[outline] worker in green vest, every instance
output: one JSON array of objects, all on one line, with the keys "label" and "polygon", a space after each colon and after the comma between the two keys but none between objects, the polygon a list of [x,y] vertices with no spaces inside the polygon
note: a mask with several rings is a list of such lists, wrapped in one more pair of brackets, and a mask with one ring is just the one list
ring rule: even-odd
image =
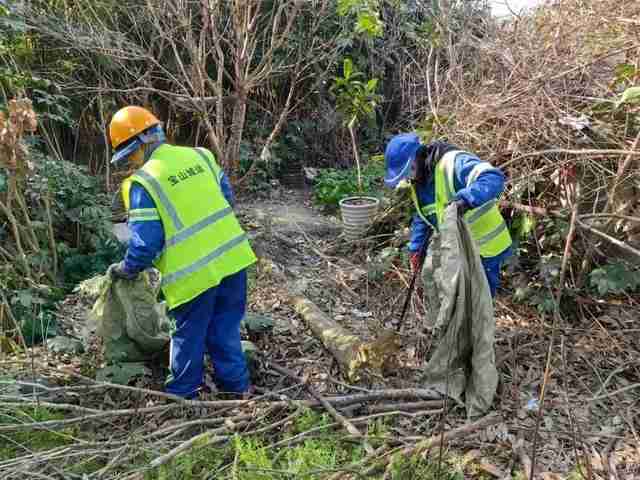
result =
[{"label": "worker in green vest", "polygon": [[405,183],[410,186],[416,213],[412,221],[409,248],[411,263],[414,270],[422,263],[431,234],[442,221],[445,208],[450,202],[456,202],[460,212],[469,225],[472,236],[479,248],[481,258],[492,296],[495,297],[500,281],[500,268],[512,252],[512,242],[508,228],[498,208],[498,198],[504,188],[505,175],[497,168],[473,155],[445,142],[434,142],[424,145],[415,133],[403,133],[395,136],[390,140],[385,150],[385,184],[393,189]]},{"label": "worker in green vest", "polygon": [[170,375],[166,384],[166,391],[184,398],[194,398],[203,387],[204,355],[208,351],[214,366],[216,383],[219,390],[245,395],[251,390],[248,372],[241,346],[240,323],[245,313],[247,284],[246,268],[256,262],[256,257],[232,209],[234,201],[229,181],[210,151],[202,148],[187,148],[167,144],[160,122],[152,113],[142,107],[129,106],[117,111],[109,124],[109,136],[114,152],[112,163],[117,164],[127,161],[136,170],[123,185],[123,201],[128,213],[128,225],[131,235],[124,260],[110,267],[109,272],[115,278],[132,280],[142,271],[153,265],[161,272],[161,287],[169,312],[177,324],[170,344]]}]

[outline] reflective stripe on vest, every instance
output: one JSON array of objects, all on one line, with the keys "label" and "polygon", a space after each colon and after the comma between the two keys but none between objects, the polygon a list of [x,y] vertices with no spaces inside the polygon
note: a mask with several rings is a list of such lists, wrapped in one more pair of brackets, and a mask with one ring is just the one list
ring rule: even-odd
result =
[{"label": "reflective stripe on vest", "polygon": [[183,224],[179,217],[177,212],[173,204],[168,198],[159,181],[150,174],[145,171],[144,167],[136,172],[134,180],[138,181],[141,179],[145,180],[150,187],[162,206],[168,214],[172,222],[175,229],[179,230],[183,228]]},{"label": "reflective stripe on vest", "polygon": [[[494,199],[480,206],[465,213],[464,217],[468,224],[473,238],[477,243],[482,257],[492,257],[498,255],[508,248],[512,242],[508,228],[498,208],[498,204]],[[438,222],[442,221],[446,205],[453,200],[456,192],[454,179],[455,159],[459,151],[451,151],[442,156],[436,167],[435,179],[436,201],[436,211]],[[486,161],[477,165],[470,174],[466,186],[470,185],[484,172],[495,168]]]},{"label": "reflective stripe on vest", "polygon": [[154,208],[144,208],[140,209],[133,209],[129,211],[128,218],[129,222],[155,221],[159,221],[160,217],[158,211]]},{"label": "reflective stripe on vest", "polygon": [[495,171],[499,170],[497,169],[487,162],[481,162],[474,167],[471,171],[467,179],[466,185],[467,187],[474,183],[481,174],[485,172],[493,170]]},{"label": "reflective stripe on vest", "polygon": [[134,181],[140,183],[154,200],[165,233],[165,247],[154,263],[162,275],[161,287],[170,310],[191,300],[205,291],[216,286],[225,278],[255,263],[256,257],[249,244],[247,237],[222,192],[219,182],[222,171],[209,151],[164,144],[156,149],[141,169],[132,177]]},{"label": "reflective stripe on vest", "polygon": [[216,171],[213,166],[210,160],[203,149],[201,148],[196,148],[195,150],[200,156],[207,164],[209,168],[217,183],[220,184],[220,181],[221,171]]},{"label": "reflective stripe on vest", "polygon": [[436,209],[435,204],[431,204],[424,207],[420,206],[417,195],[414,185],[411,185],[411,195],[416,211],[422,220],[428,225],[435,230],[438,229],[426,218],[430,215],[436,213]]}]

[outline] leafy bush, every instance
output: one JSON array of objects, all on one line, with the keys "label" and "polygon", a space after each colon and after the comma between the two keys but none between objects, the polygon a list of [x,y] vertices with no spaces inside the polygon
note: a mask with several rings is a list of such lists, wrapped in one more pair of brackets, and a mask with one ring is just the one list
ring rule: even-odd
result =
[{"label": "leafy bush", "polygon": [[[358,182],[356,169],[347,169],[343,170],[335,169],[324,169],[320,171],[314,185],[314,197],[316,202],[330,209],[334,209],[338,207],[339,201],[352,195],[360,194],[358,187]],[[379,196],[382,188],[382,180],[384,176],[384,167],[381,163],[370,161],[362,172],[362,195]]]},{"label": "leafy bush", "polygon": [[637,290],[640,286],[640,271],[631,269],[622,263],[612,263],[593,270],[590,274],[589,278],[591,287],[596,288],[600,295],[604,295],[612,293],[617,294],[625,292],[631,292]]},{"label": "leafy bush", "polygon": [[[38,137],[32,137],[24,142],[25,167],[22,176],[9,168],[0,168],[0,194],[6,193],[9,180],[13,178],[26,207],[19,209],[14,204],[14,215],[20,215],[19,220],[25,228],[20,231],[25,255],[19,269],[9,257],[16,258],[15,230],[4,222],[0,222],[0,238],[4,252],[0,260],[0,289],[4,294],[27,342],[31,344],[55,335],[55,315],[56,303],[79,282],[99,272],[104,272],[110,264],[122,258],[124,250],[111,231],[111,210],[108,196],[103,192],[99,179],[90,175],[85,168],[63,160],[55,160],[37,151]],[[30,272],[31,276],[25,275],[24,271]]]},{"label": "leafy bush", "polygon": [[[32,150],[31,155],[34,162],[34,169],[28,180],[26,196],[34,202],[45,195],[51,195],[51,213],[57,244],[57,253],[62,262],[61,267],[62,279],[65,285],[70,288],[79,282],[99,272],[104,272],[110,264],[122,258],[124,249],[112,232],[110,201],[108,195],[103,191],[99,178],[89,175],[85,168],[64,160],[58,161]],[[46,219],[42,214],[34,220],[45,223]]]}]

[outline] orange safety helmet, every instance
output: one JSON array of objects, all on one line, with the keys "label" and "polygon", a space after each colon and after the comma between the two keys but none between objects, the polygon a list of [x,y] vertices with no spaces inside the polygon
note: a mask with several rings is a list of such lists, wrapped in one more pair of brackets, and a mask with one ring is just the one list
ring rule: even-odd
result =
[{"label": "orange safety helmet", "polygon": [[127,157],[138,149],[143,143],[148,143],[141,134],[151,130],[157,130],[161,131],[160,121],[151,112],[144,108],[136,106],[127,106],[117,111],[113,117],[109,125],[109,136],[111,144],[115,152],[110,163],[115,163]]}]

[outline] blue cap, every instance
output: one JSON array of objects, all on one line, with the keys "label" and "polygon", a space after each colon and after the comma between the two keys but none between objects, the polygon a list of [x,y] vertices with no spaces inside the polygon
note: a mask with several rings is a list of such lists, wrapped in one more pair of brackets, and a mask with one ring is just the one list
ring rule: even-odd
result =
[{"label": "blue cap", "polygon": [[384,182],[388,187],[395,188],[399,182],[407,177],[411,171],[411,167],[421,143],[418,135],[414,133],[405,133],[394,136],[389,142],[385,150],[385,175]]}]

